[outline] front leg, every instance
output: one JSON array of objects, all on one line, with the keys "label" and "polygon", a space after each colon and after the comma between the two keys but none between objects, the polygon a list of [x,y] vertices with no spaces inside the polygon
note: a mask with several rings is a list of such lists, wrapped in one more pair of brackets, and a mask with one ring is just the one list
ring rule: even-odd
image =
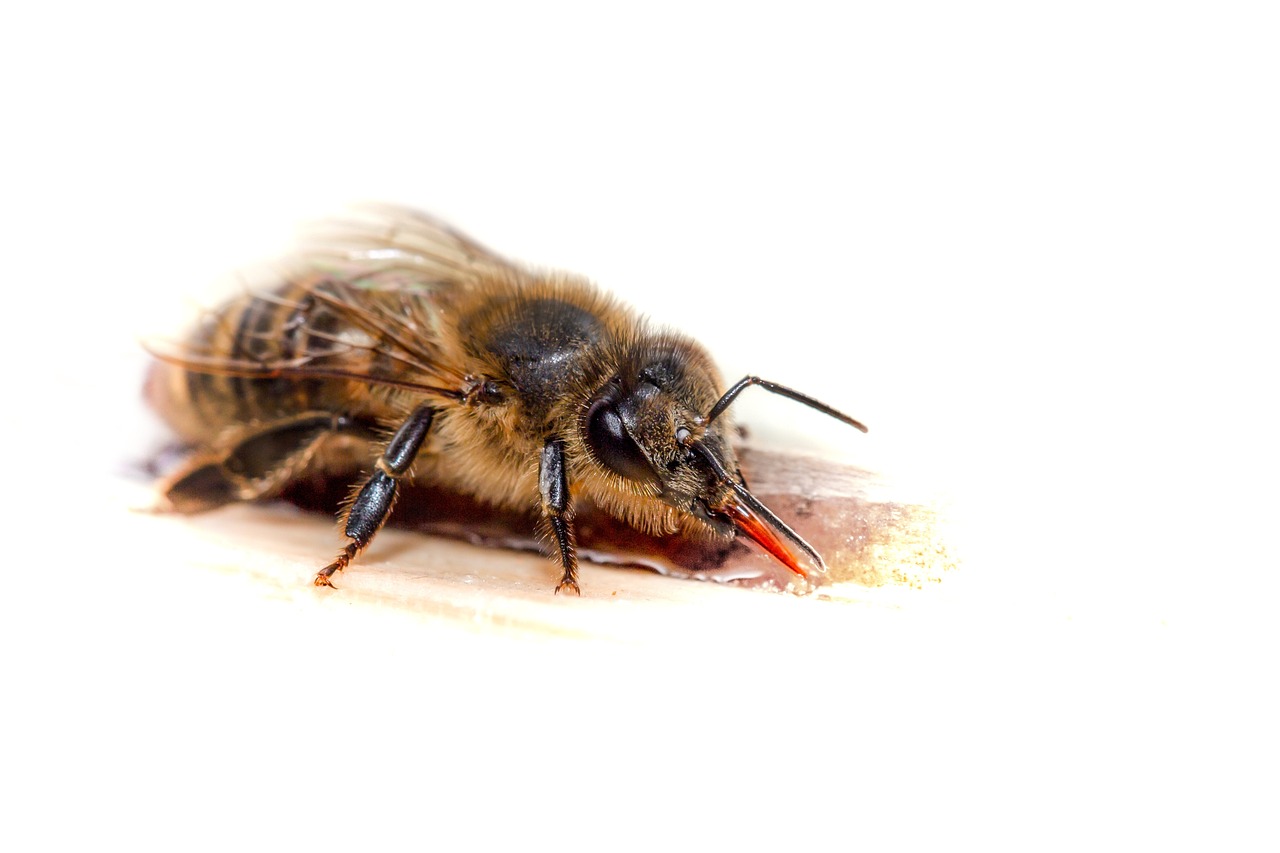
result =
[{"label": "front leg", "polygon": [[401,425],[376,463],[376,469],[365,483],[348,509],[344,524],[345,535],[352,540],[339,554],[334,561],[319,571],[314,580],[315,585],[333,587],[331,576],[346,567],[358,553],[366,547],[389,516],[397,496],[399,479],[409,470],[427,435],[435,412],[429,405],[423,404],[416,408]]},{"label": "front leg", "polygon": [[542,513],[555,537],[563,570],[562,578],[556,589],[557,595],[562,589],[581,595],[577,579],[577,561],[571,522],[570,504],[563,441],[553,438],[547,440],[541,452],[539,480]]}]

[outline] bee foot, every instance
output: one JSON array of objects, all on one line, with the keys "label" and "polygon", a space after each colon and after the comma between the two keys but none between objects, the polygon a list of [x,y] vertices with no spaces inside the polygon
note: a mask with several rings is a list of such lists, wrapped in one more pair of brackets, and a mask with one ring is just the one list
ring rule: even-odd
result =
[{"label": "bee foot", "polygon": [[557,595],[563,590],[571,592],[575,595],[581,597],[581,592],[578,583],[573,580],[565,580],[557,585],[555,592]]}]

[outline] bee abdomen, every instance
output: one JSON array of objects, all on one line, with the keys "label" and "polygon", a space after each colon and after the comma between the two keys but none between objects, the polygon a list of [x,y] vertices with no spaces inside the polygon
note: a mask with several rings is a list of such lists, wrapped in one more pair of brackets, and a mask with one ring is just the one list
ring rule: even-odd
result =
[{"label": "bee abdomen", "polygon": [[[157,364],[148,380],[147,397],[181,436],[194,442],[207,443],[231,425],[269,421],[308,411],[339,411],[341,395],[332,382],[315,379],[240,376],[194,370],[167,364]],[[333,348],[329,336],[339,333],[337,318],[315,299],[311,287],[291,282],[268,295],[248,295],[232,300],[197,326],[185,345],[191,352],[237,364],[270,366]]]}]

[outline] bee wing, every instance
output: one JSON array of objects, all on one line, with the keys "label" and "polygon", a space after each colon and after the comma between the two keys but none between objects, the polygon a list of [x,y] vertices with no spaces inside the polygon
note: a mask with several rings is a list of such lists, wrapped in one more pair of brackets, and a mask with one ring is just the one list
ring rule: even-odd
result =
[{"label": "bee wing", "polygon": [[441,304],[489,277],[512,275],[517,267],[450,226],[423,213],[398,206],[366,204],[352,209],[341,217],[310,226],[303,233],[296,251],[271,269],[266,278],[255,274],[244,296],[205,318],[205,328],[180,345],[149,340],[143,346],[158,358],[189,371],[246,378],[346,379],[455,397],[465,378],[449,364],[440,346]]},{"label": "bee wing", "polygon": [[444,284],[465,288],[488,276],[508,274],[517,271],[518,267],[449,225],[420,211],[389,204],[363,204],[352,208],[340,217],[312,225],[303,232],[298,259],[313,267],[330,267],[352,274],[352,280],[365,289],[419,288],[432,284]]}]

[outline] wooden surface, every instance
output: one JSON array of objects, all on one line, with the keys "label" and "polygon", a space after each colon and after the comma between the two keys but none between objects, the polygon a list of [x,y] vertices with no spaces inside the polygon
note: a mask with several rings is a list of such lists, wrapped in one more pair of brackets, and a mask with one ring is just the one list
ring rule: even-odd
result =
[{"label": "wooden surface", "polygon": [[928,502],[898,494],[871,473],[814,456],[743,449],[742,465],[755,493],[825,557],[827,573],[802,580],[744,539],[725,544],[650,537],[587,507],[576,518],[582,562],[582,600],[553,594],[557,568],[542,555],[534,515],[494,512],[454,495],[441,494],[421,485],[406,487],[389,526],[355,565],[336,579],[338,590],[310,590],[308,577],[342,541],[331,518],[350,485],[339,482],[294,489],[288,497],[306,513],[280,501],[228,508],[192,516],[153,516],[154,524],[178,527],[216,550],[218,542],[234,542],[259,554],[249,565],[226,565],[221,571],[246,576],[278,593],[349,602],[369,603],[471,625],[575,637],[643,640],[655,620],[669,620],[676,609],[697,608],[694,621],[716,631],[741,619],[756,620],[771,609],[790,614],[826,609],[822,618],[838,619],[836,605],[866,601],[874,589],[915,590],[943,582],[956,563],[942,535],[938,510]]},{"label": "wooden surface", "polygon": [[792,454],[743,447],[742,464],[754,492],[823,554],[828,572],[806,584],[751,544],[738,540],[726,550],[651,539],[587,509],[579,516],[582,598],[554,594],[558,567],[540,552],[532,516],[477,514],[475,507],[416,485],[407,491],[388,525],[352,568],[336,577],[337,590],[315,589],[310,579],[343,543],[331,505],[347,488],[334,482],[327,493],[298,491],[293,500],[237,505],[191,516],[156,512],[155,484],[136,461],[120,475],[98,482],[94,528],[104,534],[67,544],[79,570],[101,561],[105,597],[124,595],[128,610],[155,597],[149,583],[179,589],[181,598],[212,585],[232,613],[266,600],[284,606],[282,624],[339,610],[375,618],[407,619],[432,633],[460,631],[471,637],[589,641],[578,650],[592,657],[620,643],[641,649],[732,642],[768,654],[776,649],[770,637],[787,636],[811,651],[839,645],[886,614],[910,609],[922,614],[945,599],[951,579],[963,573],[947,540],[945,513],[929,501],[911,497],[869,472],[814,455]]}]

